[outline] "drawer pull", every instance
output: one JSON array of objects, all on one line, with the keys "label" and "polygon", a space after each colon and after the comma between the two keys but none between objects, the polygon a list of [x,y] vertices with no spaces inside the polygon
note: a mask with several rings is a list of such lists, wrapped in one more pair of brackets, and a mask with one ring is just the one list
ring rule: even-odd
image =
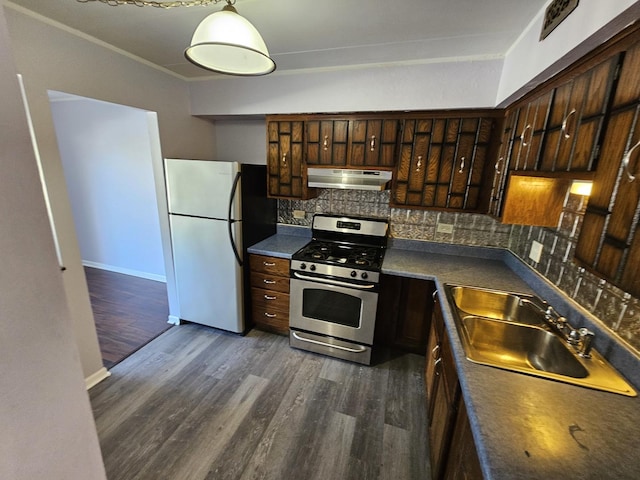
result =
[{"label": "drawer pull", "polygon": [[626,152],[623,156],[622,163],[629,182],[633,182],[637,177],[632,173],[632,169],[630,168],[631,156],[635,149],[640,146],[640,142],[638,142]]},{"label": "drawer pull", "polygon": [[504,159],[504,157],[500,157],[497,161],[494,167],[496,174],[500,175],[502,173],[500,169],[500,164]]},{"label": "drawer pull", "polygon": [[278,283],[276,282],[278,281],[263,279],[263,283],[266,284],[270,285]]},{"label": "drawer pull", "polygon": [[520,136],[522,146],[528,146],[530,141],[533,139],[533,131],[532,131],[530,140],[529,141],[529,142],[525,140],[527,130],[531,129],[532,128],[530,124],[527,124],[523,130]]},{"label": "drawer pull", "polygon": [[[572,135],[568,132],[568,124],[570,117],[577,113],[575,108],[571,110],[571,111],[564,119],[562,123],[562,127],[561,130],[563,134],[565,139],[569,139]],[[576,126],[577,128],[577,123]]]},{"label": "drawer pull", "polygon": [[432,350],[432,357],[435,361],[439,354],[440,346],[438,343]]},{"label": "drawer pull", "polygon": [[273,314],[266,312],[265,311],[264,316],[265,316],[269,318],[273,318],[277,317],[277,314]]},{"label": "drawer pull", "polygon": [[265,300],[275,300],[278,298],[275,296],[270,296],[265,294],[264,297]]},{"label": "drawer pull", "polygon": [[370,151],[372,151],[372,153],[375,149],[375,144],[376,136],[374,135],[371,136],[370,147]]},{"label": "drawer pull", "polygon": [[276,264],[272,262],[268,262],[264,261],[263,264],[264,266],[269,267],[274,267]]}]

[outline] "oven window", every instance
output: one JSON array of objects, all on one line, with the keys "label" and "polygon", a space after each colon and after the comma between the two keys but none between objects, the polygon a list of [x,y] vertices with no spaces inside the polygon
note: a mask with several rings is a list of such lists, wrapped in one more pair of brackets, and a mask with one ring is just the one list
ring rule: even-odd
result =
[{"label": "oven window", "polygon": [[305,288],[303,291],[303,316],[355,328],[359,328],[362,302],[360,298],[347,294],[321,289],[315,289]]}]

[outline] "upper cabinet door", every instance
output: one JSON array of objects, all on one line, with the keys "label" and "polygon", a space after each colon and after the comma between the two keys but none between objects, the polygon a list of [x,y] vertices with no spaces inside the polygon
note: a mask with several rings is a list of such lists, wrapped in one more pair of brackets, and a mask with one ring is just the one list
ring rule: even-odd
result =
[{"label": "upper cabinet door", "polygon": [[515,128],[511,151],[509,169],[526,171],[537,170],[542,144],[545,134],[551,101],[553,97],[553,91],[551,90],[541,94],[532,100],[518,108],[517,113],[517,122]]},{"label": "upper cabinet door", "polygon": [[303,121],[276,120],[267,119],[267,168],[268,196],[273,197],[307,199],[316,196],[315,189],[309,189],[307,185],[305,168],[303,164]]},{"label": "upper cabinet door", "polygon": [[497,161],[493,166],[493,173],[488,213],[495,217],[500,217],[508,174],[515,132],[516,121],[518,117],[518,109],[513,109],[506,112]]},{"label": "upper cabinet door", "polygon": [[549,117],[543,153],[539,169],[543,171],[590,171],[594,169],[598,151],[599,140],[616,70],[619,62],[619,56],[616,55],[555,89],[553,104]]},{"label": "upper cabinet door", "polygon": [[640,277],[636,271],[640,262],[640,235],[638,231],[638,218],[640,211],[640,42],[625,52],[618,81],[611,105],[592,192],[587,207],[576,250],[576,259],[607,280],[636,296],[640,296]]},{"label": "upper cabinet door", "polygon": [[349,124],[348,120],[332,119],[324,119],[322,120],[309,120],[305,121],[305,157],[307,165],[316,166],[330,166],[343,167],[347,165],[347,155]]},{"label": "upper cabinet door", "polygon": [[350,120],[350,145],[348,159],[348,164],[351,166],[367,168],[385,167],[390,168],[394,166],[396,161],[398,130],[399,120],[391,119],[377,119],[359,120]]},{"label": "upper cabinet door", "polygon": [[463,118],[425,118],[404,120],[400,146],[400,158],[391,198],[392,205],[399,207],[419,207],[474,211],[478,209],[484,167],[492,137],[494,119],[477,117]]}]

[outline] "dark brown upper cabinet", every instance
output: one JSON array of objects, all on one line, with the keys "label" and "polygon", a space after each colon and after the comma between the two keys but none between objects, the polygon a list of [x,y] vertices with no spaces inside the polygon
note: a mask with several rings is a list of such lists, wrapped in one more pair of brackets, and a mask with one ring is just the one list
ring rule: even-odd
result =
[{"label": "dark brown upper cabinet", "polygon": [[603,278],[636,296],[640,296],[640,276],[637,271],[640,260],[640,235],[638,231],[638,219],[640,215],[640,119],[640,41],[624,52],[618,83],[614,93],[591,195],[589,199],[576,250],[576,259],[583,265]]},{"label": "dark brown upper cabinet", "polygon": [[448,113],[452,116],[426,116],[417,118],[408,118],[404,120],[400,143],[400,156],[391,197],[391,206],[409,208],[432,208],[475,211],[479,209],[484,168],[488,159],[493,137],[495,116],[453,116],[456,113]]},{"label": "dark brown upper cabinet", "polygon": [[573,79],[561,85],[555,89],[545,135],[544,147],[538,169],[542,171],[563,172],[563,171],[580,172],[590,171],[594,169],[599,149],[599,141],[616,71],[620,62],[617,55],[599,64]]},{"label": "dark brown upper cabinet", "polygon": [[311,117],[305,120],[305,160],[307,165],[315,167],[321,167],[391,169],[395,165],[398,130],[398,120],[393,118],[331,118],[315,119]]},{"label": "dark brown upper cabinet", "polygon": [[278,198],[285,198],[308,199],[316,196],[316,190],[307,188],[306,169],[303,163],[303,120],[289,120],[282,118],[275,120],[267,117],[267,170],[268,196]]}]

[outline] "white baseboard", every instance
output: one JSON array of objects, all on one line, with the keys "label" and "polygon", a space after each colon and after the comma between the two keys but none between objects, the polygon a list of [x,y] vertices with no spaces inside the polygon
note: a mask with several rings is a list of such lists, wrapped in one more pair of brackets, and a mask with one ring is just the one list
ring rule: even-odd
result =
[{"label": "white baseboard", "polygon": [[169,315],[168,319],[168,323],[171,324],[176,325],[180,325],[181,323],[180,318],[176,316],[172,315]]},{"label": "white baseboard", "polygon": [[104,367],[99,370],[85,379],[86,389],[88,390],[110,376],[112,374]]},{"label": "white baseboard", "polygon": [[134,270],[123,268],[105,264],[89,261],[83,260],[82,262],[83,266],[105,270],[114,272],[138,277],[161,282],[166,283],[166,276],[160,275]]}]

